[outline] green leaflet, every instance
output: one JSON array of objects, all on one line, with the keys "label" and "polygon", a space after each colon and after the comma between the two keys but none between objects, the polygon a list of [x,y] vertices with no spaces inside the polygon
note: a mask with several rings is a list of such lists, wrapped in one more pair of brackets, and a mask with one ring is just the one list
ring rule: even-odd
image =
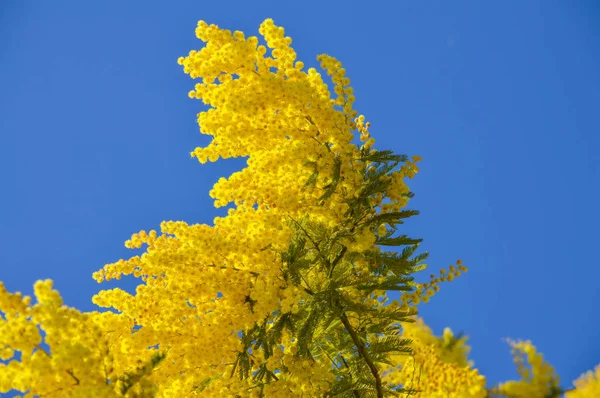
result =
[{"label": "green leaflet", "polygon": [[372,225],[377,226],[384,223],[389,224],[403,224],[402,218],[403,219],[418,215],[421,213],[416,210],[404,210],[402,211],[379,214],[370,218],[369,220],[365,221],[363,225]]},{"label": "green leaflet", "polygon": [[377,245],[388,246],[413,245],[422,242],[422,239],[416,239],[410,238],[404,235],[398,237],[380,238],[377,239],[376,242]]}]

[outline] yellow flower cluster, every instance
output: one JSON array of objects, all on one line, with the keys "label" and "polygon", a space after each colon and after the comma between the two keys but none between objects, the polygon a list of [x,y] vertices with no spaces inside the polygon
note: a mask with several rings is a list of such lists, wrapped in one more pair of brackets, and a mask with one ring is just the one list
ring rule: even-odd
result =
[{"label": "yellow flower cluster", "polygon": [[[83,313],[63,305],[61,296],[53,287],[52,280],[37,281],[33,287],[37,302],[33,306],[29,296],[22,297],[20,293],[9,294],[0,282],[0,309],[6,318],[0,321],[0,345],[2,349],[2,360],[6,361],[14,357],[14,350],[22,352],[19,359],[13,359],[7,364],[0,364],[0,393],[4,393],[12,389],[29,392],[28,397],[39,396],[56,397],[64,395],[65,390],[74,389],[72,396],[114,397],[114,388],[119,388],[119,382],[112,386],[107,385],[107,381],[114,377],[121,370],[129,369],[130,360],[119,352],[120,338],[123,333],[131,333],[123,319],[112,313]],[[147,355],[142,351],[137,351],[137,358],[142,358]],[[42,332],[44,335],[43,342],[48,348],[42,346]]]},{"label": "yellow flower cluster", "polygon": [[518,373],[521,377],[521,380],[513,381],[508,381],[498,386],[496,390],[497,393],[508,397],[539,397],[554,396],[551,394],[559,391],[559,378],[555,373],[553,368],[543,359],[543,355],[537,351],[530,341],[515,341],[509,340],[516,365]]},{"label": "yellow flower cluster", "polygon": [[413,353],[409,356],[399,356],[394,359],[399,365],[386,369],[385,378],[395,385],[401,385],[406,389],[419,391],[417,396],[430,397],[486,397],[487,392],[485,388],[486,380],[473,366],[467,359],[470,347],[466,345],[466,337],[456,337],[448,327],[440,338],[435,336],[430,328],[425,325],[421,319],[417,318],[414,323],[403,324],[402,337],[412,341],[411,346]]},{"label": "yellow flower cluster", "polygon": [[[395,306],[405,311],[420,304],[421,302],[426,303],[440,290],[439,284],[445,282],[450,282],[463,273],[468,271],[468,268],[462,265],[462,260],[457,260],[456,266],[451,264],[448,272],[445,268],[440,270],[440,275],[431,274],[429,282],[425,283],[414,283],[415,288],[414,291],[401,294],[399,300],[394,300],[390,302],[390,305]],[[424,269],[428,266],[422,263],[421,267]]]},{"label": "yellow flower cluster", "polygon": [[587,372],[582,375],[576,380],[574,382],[575,389],[571,391],[568,391],[565,395],[566,398],[595,398],[600,396],[600,365],[597,365],[593,371],[591,370]]},{"label": "yellow flower cluster", "polygon": [[[147,248],[142,255],[108,264],[93,276],[99,282],[131,275],[142,280],[134,295],[118,288],[101,291],[92,298],[95,305],[118,310],[117,319],[131,322],[134,332],[122,333],[118,346],[120,366],[115,368],[122,373],[136,368],[135,353],[157,345],[168,351],[169,361],[155,370],[151,377],[166,391],[190,391],[198,381],[198,374],[213,379],[207,391],[242,388],[239,381],[219,377],[234,363],[240,349],[239,330],[245,330],[275,311],[296,311],[306,292],[282,280],[280,260],[276,252],[287,249],[293,232],[286,223],[306,217],[332,228],[342,224],[348,207],[343,198],[355,197],[361,186],[364,171],[356,168],[360,150],[351,144],[358,114],[352,109],[353,93],[340,62],[327,55],[318,56],[322,66],[332,78],[336,97],[332,98],[327,85],[315,69],[304,70],[282,29],[267,19],[258,30],[267,43],[260,46],[258,39],[199,22],[195,35],[207,45],[177,60],[191,77],[203,79],[190,94],[212,107],[198,115],[198,122],[202,133],[212,135],[214,140],[206,147],[195,149],[191,155],[203,163],[221,158],[248,156],[247,167],[216,183],[210,193],[217,207],[235,203],[225,217],[216,217],[212,226],[170,221],[161,223],[160,231],[140,231],[125,243],[128,248]],[[286,369],[296,369],[293,380],[274,384],[286,391],[305,390],[313,376],[303,379],[291,355],[285,362]],[[363,227],[349,242],[349,249],[358,252],[374,248],[375,233]],[[333,180],[336,157],[341,165],[339,187],[324,206],[319,202],[326,185]],[[310,366],[311,372],[319,372],[316,380],[328,380],[330,364],[325,363],[320,367]],[[306,190],[304,186],[315,168],[320,174],[316,185]],[[398,172],[395,184],[399,192],[409,192]],[[307,161],[314,165],[314,169],[305,165]]]},{"label": "yellow flower cluster", "polygon": [[461,366],[473,365],[468,359],[471,348],[466,343],[468,337],[462,336],[455,336],[450,328],[445,328],[441,336],[435,336],[430,328],[425,324],[421,318],[417,318],[414,323],[407,323],[403,325],[403,337],[414,340],[421,346],[434,346],[437,354],[443,362],[455,364]]},{"label": "yellow flower cluster", "polygon": [[460,366],[455,364],[442,361],[437,354],[433,346],[415,348],[413,355],[404,365],[401,373],[403,377],[402,382],[404,388],[417,390],[422,397],[487,397],[487,392],[485,386],[486,381],[484,376],[480,375],[477,369],[472,369],[468,366]]},{"label": "yellow flower cluster", "polygon": [[[342,64],[330,55],[319,55],[318,61],[331,79],[334,94],[314,67],[305,71],[282,27],[267,18],[258,29],[265,42],[200,21],[195,34],[206,46],[177,60],[187,75],[200,80],[188,94],[210,106],[197,117],[201,133],[214,137],[209,144],[190,153],[202,163],[213,162],[220,158],[247,157],[247,167],[218,180],[209,193],[217,208],[233,204],[224,217],[215,217],[213,226],[175,221],[162,222],[159,231],[138,231],[124,245],[129,248],[146,248],[143,254],[108,264],[92,275],[99,283],[132,275],[141,281],[133,294],[118,288],[99,291],[92,302],[113,311],[83,313],[63,305],[62,299],[49,280],[35,283],[36,303],[18,293],[9,294],[0,282],[0,394],[15,388],[30,397],[111,397],[238,396],[251,397],[326,396],[338,380],[332,371],[348,361],[338,352],[329,357],[326,345],[334,338],[352,345],[345,355],[358,351],[370,375],[383,371],[383,378],[372,377],[381,397],[382,384],[417,389],[423,397],[485,397],[485,379],[468,361],[468,345],[448,329],[438,338],[420,321],[405,324],[401,337],[411,339],[412,355],[391,355],[397,366],[389,365],[385,354],[369,357],[365,338],[384,351],[389,348],[378,336],[368,335],[365,325],[375,327],[372,312],[359,313],[361,308],[402,319],[439,290],[439,283],[451,281],[468,270],[459,261],[425,283],[414,283],[414,290],[385,306],[389,299],[379,283],[389,280],[399,284],[403,277],[375,273],[379,239],[387,239],[390,216],[404,208],[411,194],[405,179],[415,177],[421,157],[415,156],[384,176],[376,175],[376,153],[366,118],[353,109],[354,93]],[[317,293],[314,306],[341,307],[335,326],[344,333],[331,337],[319,323],[325,320],[307,316],[315,324],[314,337],[327,340],[310,348],[316,355],[299,356],[301,342],[284,328],[275,337],[270,355],[244,334],[262,324],[267,334],[278,327],[270,319],[275,314],[297,317],[307,315],[304,304]],[[537,394],[559,383],[529,343],[516,343],[514,349],[527,355],[534,369],[531,377],[520,364],[526,382],[508,382],[499,388],[504,392]],[[294,276],[302,281],[295,284],[287,272],[293,259],[282,257],[294,241],[296,231],[309,227],[306,219],[329,246],[325,249],[313,240],[302,247],[305,273]],[[348,226],[352,200],[364,197],[366,174],[375,174],[376,183],[386,182],[388,188],[365,198],[354,226]],[[575,383],[585,397],[598,390],[598,372]],[[345,374],[362,389],[362,375]],[[361,148],[351,143],[356,129],[360,133]],[[423,270],[426,265],[416,263],[411,271]],[[328,265],[327,276],[315,264]],[[323,259],[326,249],[332,258]]]},{"label": "yellow flower cluster", "polygon": [[559,378],[554,369],[548,362],[544,360],[543,356],[530,341],[517,341],[509,340],[516,365],[520,380],[508,381],[497,386],[493,391],[497,396],[512,398],[536,398],[557,397],[564,393],[565,398],[594,398],[600,396],[600,364],[594,370],[586,372],[573,382],[574,388],[563,389],[559,385]]}]

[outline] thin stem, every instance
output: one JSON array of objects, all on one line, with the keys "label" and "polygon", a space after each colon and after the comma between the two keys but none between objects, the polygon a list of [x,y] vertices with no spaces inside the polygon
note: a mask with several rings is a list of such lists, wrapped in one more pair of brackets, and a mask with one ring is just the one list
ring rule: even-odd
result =
[{"label": "thin stem", "polygon": [[37,343],[35,347],[37,348],[45,354],[50,358],[52,358],[51,354],[49,353],[42,347],[38,344]]},{"label": "thin stem", "polygon": [[[354,329],[351,325],[346,314],[341,307],[342,310],[340,317],[343,324],[345,328],[350,335],[360,355],[367,364],[374,378],[375,378],[377,395],[378,398],[383,398],[383,392],[382,381],[378,371],[375,365],[371,359],[364,345],[360,340]],[[339,304],[338,302],[338,306],[342,307]]]},{"label": "thin stem", "polygon": [[218,266],[214,264],[209,264],[205,266],[212,267],[222,269],[229,269],[235,271],[244,271],[249,273],[254,276],[259,276],[260,274],[256,272],[247,270],[240,269],[235,267],[219,266]]},{"label": "thin stem", "polygon": [[339,262],[345,254],[347,251],[347,247],[345,246],[341,246],[343,247],[341,251],[331,264],[329,269],[329,273],[328,277],[331,278],[333,274],[334,269]]},{"label": "thin stem", "polygon": [[72,370],[66,370],[66,371],[75,381],[77,386],[80,382],[80,381],[74,374]]},{"label": "thin stem", "polygon": [[[351,369],[350,368],[345,359],[343,356],[343,355],[340,354],[340,356],[344,364],[347,369]],[[355,397],[360,398],[360,395],[358,391],[357,390],[353,390],[353,394]],[[350,377],[352,377],[351,374]]]},{"label": "thin stem", "polygon": [[320,249],[318,243],[314,241],[310,235],[299,222],[292,218],[293,217],[288,216],[288,218],[294,222],[304,233],[306,237],[310,240],[314,247],[320,252]]}]

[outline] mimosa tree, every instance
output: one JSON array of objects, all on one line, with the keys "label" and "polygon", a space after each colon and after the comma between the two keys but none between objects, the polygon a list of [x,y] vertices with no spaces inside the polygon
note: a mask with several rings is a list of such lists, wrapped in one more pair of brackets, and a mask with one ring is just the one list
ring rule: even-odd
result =
[{"label": "mimosa tree", "polygon": [[[217,181],[210,193],[216,207],[232,206],[224,217],[216,217],[213,225],[190,225],[182,221],[162,222],[159,231],[139,231],[126,242],[127,248],[146,248],[142,255],[108,264],[93,275],[99,283],[129,275],[140,280],[134,295],[118,288],[98,292],[92,302],[111,311],[80,312],[65,305],[49,279],[35,283],[36,302],[0,287],[0,358],[0,393],[16,389],[31,397],[151,397],[213,396],[218,397],[374,397],[415,395],[425,397],[485,397],[491,395],[541,397],[559,393],[558,379],[528,341],[513,344],[523,379],[486,390],[486,380],[468,359],[466,338],[446,330],[439,338],[416,317],[418,306],[430,300],[444,284],[468,271],[460,260],[438,275],[424,276],[427,253],[419,250],[420,239],[410,236],[403,228],[404,220],[419,213],[407,207],[413,194],[406,182],[417,174],[420,158],[375,149],[369,122],[353,108],[354,93],[342,64],[330,55],[319,55],[320,67],[332,78],[329,85],[315,68],[304,69],[283,30],[268,18],[258,30],[267,43],[199,21],[195,35],[207,45],[177,60],[187,74],[199,81],[188,95],[203,101],[210,109],[197,115],[201,132],[213,137],[209,145],[190,153],[202,163],[230,157],[247,157],[247,167]],[[599,392],[597,378],[590,376],[569,396],[580,397]],[[534,371],[527,371],[522,355],[528,358]],[[362,144],[351,142],[357,134]]]}]

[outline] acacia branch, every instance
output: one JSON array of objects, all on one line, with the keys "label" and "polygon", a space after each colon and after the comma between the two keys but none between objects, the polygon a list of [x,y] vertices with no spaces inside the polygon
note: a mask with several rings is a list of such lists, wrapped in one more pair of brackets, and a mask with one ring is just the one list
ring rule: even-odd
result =
[{"label": "acacia branch", "polygon": [[[340,354],[340,356],[345,366],[349,371],[350,369],[350,368],[347,362],[343,356],[343,355]],[[360,398],[360,395],[358,391],[354,389],[353,391],[353,395],[358,398]],[[350,378],[352,378],[352,376],[350,373]]]},{"label": "acacia branch", "polygon": [[375,379],[376,384],[377,398],[383,398],[383,392],[382,381],[378,371],[375,365],[371,359],[364,345],[350,323],[346,314],[342,309],[340,317],[343,324],[345,328],[350,335],[357,349],[359,354],[363,359],[366,363]]},{"label": "acacia branch", "polygon": [[310,235],[306,230],[300,223],[290,216],[287,217],[294,222],[304,233],[306,237],[310,240],[314,247],[320,252],[320,248],[317,242],[314,241]]},{"label": "acacia branch", "polygon": [[80,380],[75,376],[72,370],[66,370],[66,371],[75,381],[77,386],[78,385],[80,384]]},{"label": "acacia branch", "polygon": [[345,246],[341,246],[343,247],[339,254],[338,255],[331,264],[330,266],[329,273],[329,278],[331,278],[333,274],[334,269],[339,262],[345,254],[347,251],[347,247]]},{"label": "acacia branch", "polygon": [[207,264],[204,266],[210,267],[228,270],[232,270],[238,272],[242,271],[247,272],[254,276],[259,276],[260,274],[254,271],[246,270],[237,268],[233,266],[228,267],[223,265],[219,266],[215,264]]}]

